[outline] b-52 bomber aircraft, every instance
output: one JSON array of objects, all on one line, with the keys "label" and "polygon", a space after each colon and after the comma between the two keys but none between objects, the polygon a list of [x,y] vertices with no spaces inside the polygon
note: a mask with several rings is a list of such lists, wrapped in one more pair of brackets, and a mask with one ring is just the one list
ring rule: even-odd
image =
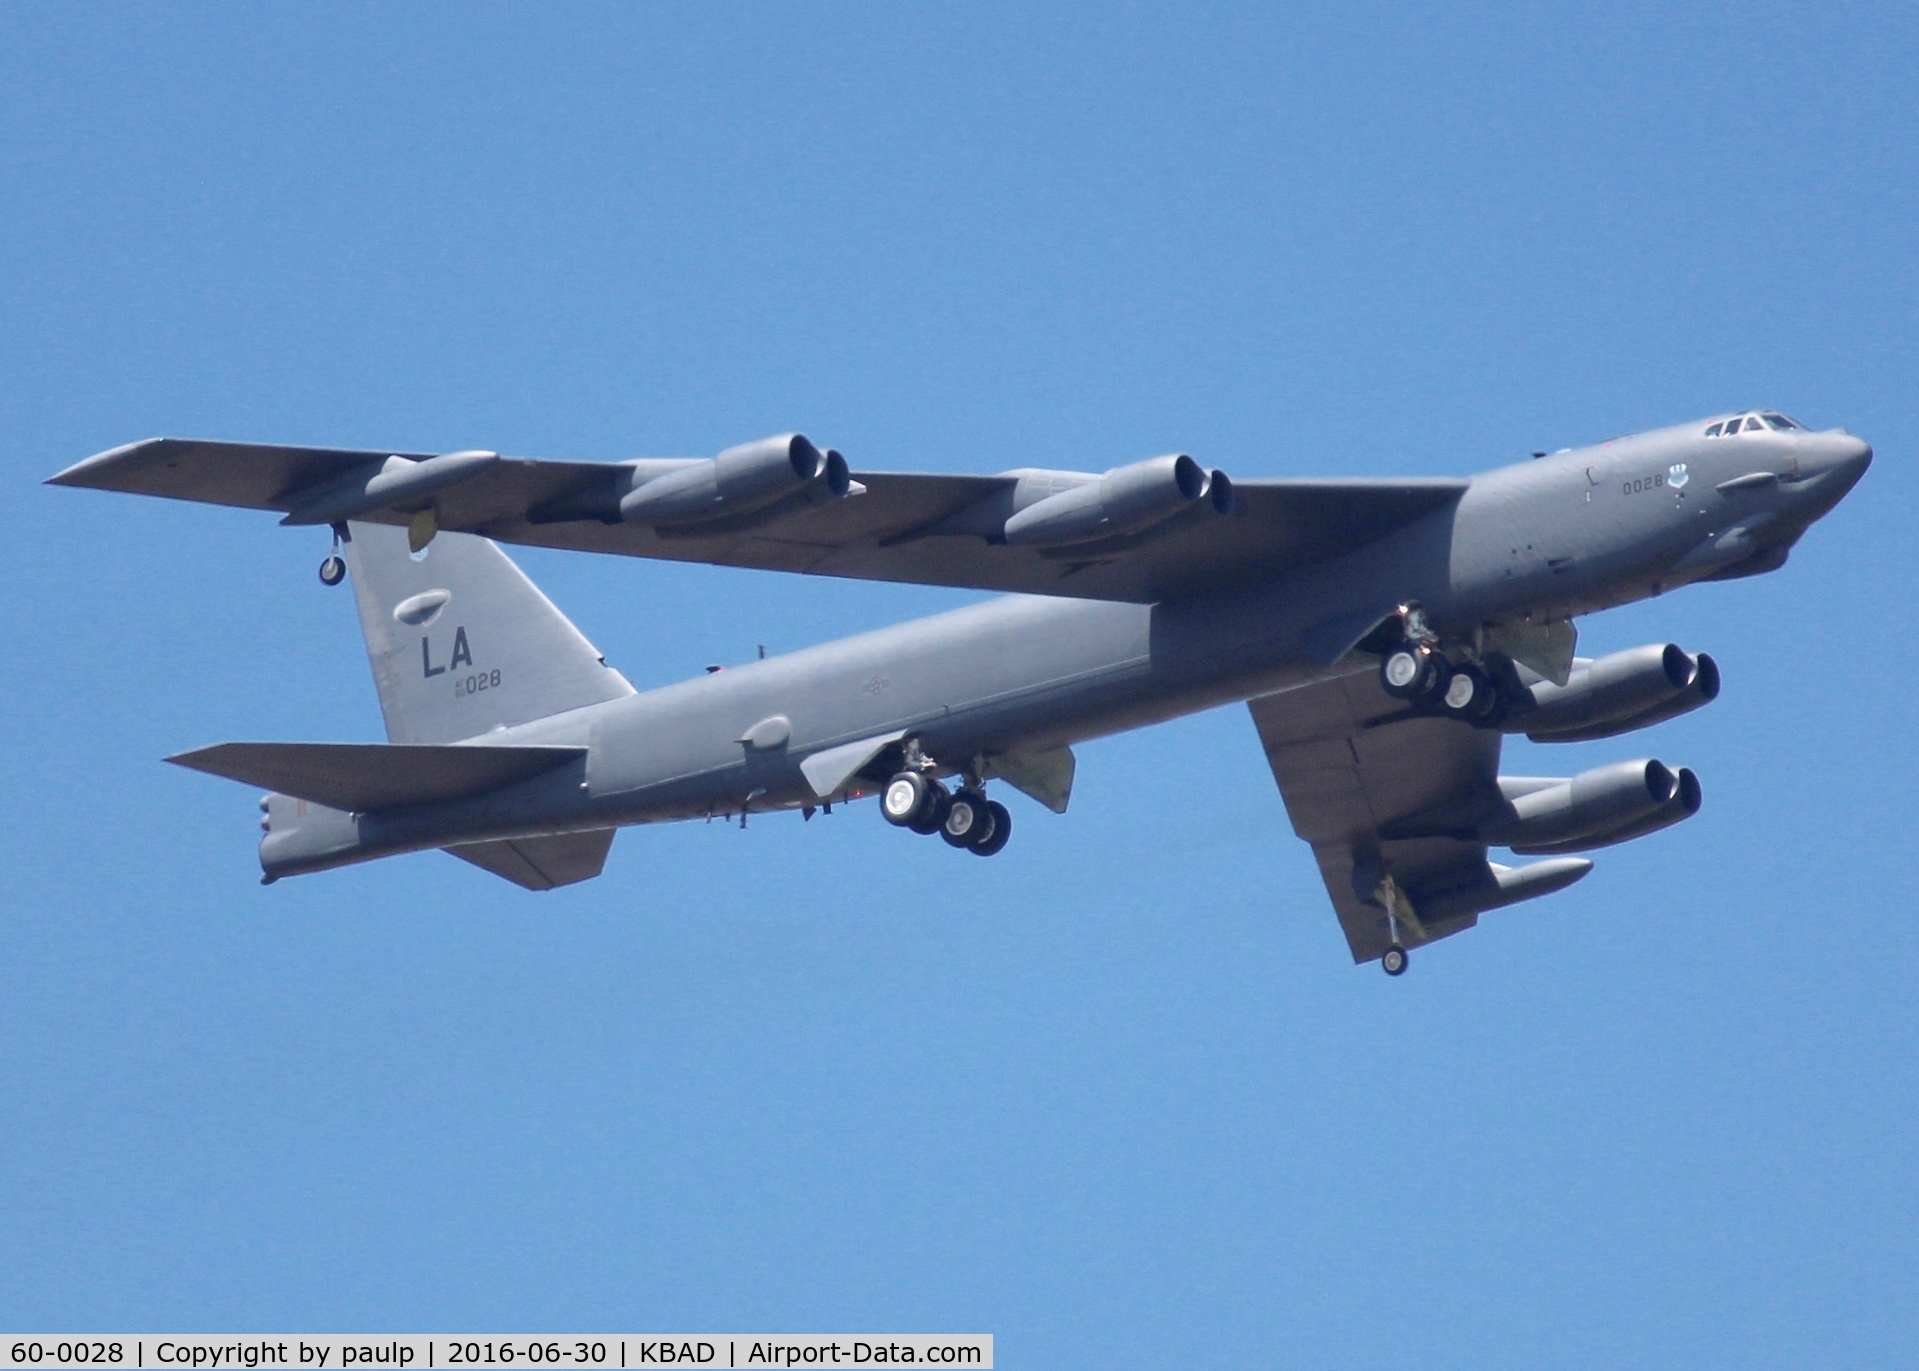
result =
[{"label": "b-52 bomber aircraft", "polygon": [[[504,458],[493,452],[389,453],[155,438],[95,455],[50,482],[260,509],[333,533],[321,581],[351,579],[389,736],[388,744],[222,743],[168,760],[262,788],[264,881],[435,847],[533,890],[598,876],[617,826],[829,806],[874,793],[888,822],[985,856],[1007,843],[1012,816],[986,789],[995,779],[1062,813],[1072,792],[1075,743],[1246,700],[1296,833],[1310,843],[1355,960],[1403,973],[1409,949],[1473,927],[1481,913],[1563,889],[1592,868],[1578,853],[1653,833],[1698,811],[1701,785],[1690,771],[1639,758],[1556,778],[1499,775],[1502,735],[1563,742],[1623,734],[1698,708],[1720,688],[1712,658],[1658,643],[1589,660],[1575,655],[1574,617],[1700,582],[1769,573],[1863,475],[1872,449],[1841,428],[1815,433],[1775,410],[1754,410],[1663,428],[1458,479],[1233,479],[1180,454],[1089,473],[1029,468],[985,476],[852,473],[844,457],[791,433],[698,458],[589,463]],[[497,542],[1011,593],[969,607],[638,693],[496,546]],[[1513,866],[1488,861],[1491,846],[1541,859]]]}]

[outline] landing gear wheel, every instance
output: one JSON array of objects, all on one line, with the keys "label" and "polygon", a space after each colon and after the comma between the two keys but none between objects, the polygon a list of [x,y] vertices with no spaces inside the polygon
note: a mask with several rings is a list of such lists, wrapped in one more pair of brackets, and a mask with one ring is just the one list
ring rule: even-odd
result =
[{"label": "landing gear wheel", "polygon": [[1387,975],[1396,977],[1405,973],[1408,963],[1408,954],[1403,947],[1396,943],[1386,950],[1381,959],[1383,969]]},{"label": "landing gear wheel", "polygon": [[881,812],[886,821],[898,827],[911,827],[922,814],[929,801],[933,784],[930,779],[918,772],[905,771],[896,774],[887,784],[881,796]]},{"label": "landing gear wheel", "polygon": [[1001,851],[1010,839],[1012,826],[1010,813],[1005,806],[996,801],[987,800],[982,807],[984,819],[991,824],[978,839],[969,844],[969,849],[977,855],[990,857]]},{"label": "landing gear wheel", "polygon": [[347,565],[337,553],[329,555],[320,565],[318,575],[322,583],[330,587],[339,585],[344,579],[347,573]]},{"label": "landing gear wheel", "polygon": [[1437,698],[1444,694],[1451,677],[1450,666],[1428,645],[1413,646],[1409,645],[1393,649],[1381,663],[1380,676],[1382,688],[1392,697],[1408,701]]},{"label": "landing gear wheel", "polygon": [[1410,699],[1421,693],[1427,665],[1422,654],[1412,647],[1401,647],[1390,652],[1381,664],[1380,675],[1382,688],[1393,698]]},{"label": "landing gear wheel", "polygon": [[1475,666],[1467,665],[1455,670],[1440,700],[1441,707],[1449,716],[1477,724],[1490,718],[1500,703],[1499,689],[1486,674]]},{"label": "landing gear wheel", "polygon": [[928,797],[920,815],[906,826],[912,831],[927,837],[942,830],[952,804],[952,799],[944,786],[936,780],[927,780]]},{"label": "landing gear wheel", "polygon": [[968,848],[979,840],[990,835],[992,822],[987,810],[988,800],[976,790],[962,789],[953,795],[940,833],[945,843],[956,848]]}]

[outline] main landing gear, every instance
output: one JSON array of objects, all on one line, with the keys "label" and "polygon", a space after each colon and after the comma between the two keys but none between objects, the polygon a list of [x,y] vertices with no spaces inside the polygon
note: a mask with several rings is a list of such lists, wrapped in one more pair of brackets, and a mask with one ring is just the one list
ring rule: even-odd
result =
[{"label": "main landing gear", "polygon": [[1415,609],[1407,613],[1407,637],[1387,652],[1380,665],[1380,686],[1391,697],[1422,706],[1441,715],[1477,725],[1490,725],[1499,715],[1505,702],[1498,680],[1477,662],[1453,663],[1441,649],[1437,636],[1431,633]]},{"label": "main landing gear", "polygon": [[1382,688],[1394,698],[1427,705],[1446,716],[1472,723],[1488,721],[1497,713],[1502,700],[1498,686],[1483,668],[1471,663],[1454,666],[1433,644],[1408,644],[1392,649],[1381,663],[1380,676]]},{"label": "main landing gear", "polygon": [[1408,965],[1408,954],[1405,948],[1396,942],[1388,947],[1381,957],[1382,967],[1386,974],[1395,977],[1404,974]]},{"label": "main landing gear", "polygon": [[1004,805],[989,799],[972,783],[951,794],[940,781],[918,770],[904,770],[891,777],[881,795],[881,811],[887,822],[924,835],[939,834],[948,845],[984,856],[994,855],[1005,847],[1011,835],[1011,815]]}]

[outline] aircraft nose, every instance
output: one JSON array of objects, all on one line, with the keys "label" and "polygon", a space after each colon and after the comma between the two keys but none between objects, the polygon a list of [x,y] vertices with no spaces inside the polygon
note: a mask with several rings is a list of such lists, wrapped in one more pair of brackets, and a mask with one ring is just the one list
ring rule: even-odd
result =
[{"label": "aircraft nose", "polygon": [[1862,477],[1872,462],[1873,448],[1865,440],[1849,434],[1833,435],[1835,445],[1830,467],[1836,481],[1848,490]]},{"label": "aircraft nose", "polygon": [[1832,431],[1817,435],[1817,445],[1802,458],[1803,483],[1795,487],[1795,496],[1810,517],[1816,518],[1830,510],[1851,491],[1871,464],[1874,451],[1866,441],[1842,431]]}]

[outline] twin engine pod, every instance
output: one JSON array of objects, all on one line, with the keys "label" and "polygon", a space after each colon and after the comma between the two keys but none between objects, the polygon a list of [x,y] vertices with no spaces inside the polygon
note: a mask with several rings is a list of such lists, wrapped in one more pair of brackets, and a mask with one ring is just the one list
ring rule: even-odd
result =
[{"label": "twin engine pod", "polygon": [[1005,521],[999,535],[1006,544],[1039,547],[1069,545],[1140,532],[1196,507],[1222,516],[1234,512],[1236,501],[1231,482],[1223,471],[1205,469],[1189,455],[1173,454],[1118,467],[1098,477],[1040,471],[1020,472],[1013,499],[1014,511]]},{"label": "twin engine pod", "polygon": [[1687,767],[1675,771],[1657,760],[1641,759],[1594,768],[1569,779],[1499,777],[1499,786],[1507,803],[1504,812],[1480,824],[1476,836],[1483,842],[1508,847],[1522,855],[1558,855],[1618,844],[1668,827],[1698,813],[1703,793],[1696,775]]},{"label": "twin engine pod", "polygon": [[822,498],[841,498],[850,493],[852,485],[847,460],[835,450],[823,452],[797,432],[730,447],[712,459],[699,459],[637,483],[617,502],[620,521],[657,526],[700,522],[723,516],[755,512],[784,498],[810,489]]},{"label": "twin engine pod", "polygon": [[610,523],[631,523],[663,530],[696,532],[720,521],[764,522],[803,505],[830,501],[861,493],[864,488],[852,480],[846,459],[835,450],[820,450],[803,434],[789,433],[734,446],[711,458],[639,459],[606,469],[596,483],[530,510],[525,518],[532,525],[590,519]]},{"label": "twin engine pod", "polygon": [[1578,742],[1609,737],[1665,721],[1710,703],[1720,692],[1721,680],[1715,661],[1707,654],[1690,655],[1675,644],[1650,644],[1595,659],[1577,659],[1565,687],[1538,680],[1528,686],[1532,704],[1509,713],[1500,726],[1504,732],[1522,732],[1537,742]]}]

